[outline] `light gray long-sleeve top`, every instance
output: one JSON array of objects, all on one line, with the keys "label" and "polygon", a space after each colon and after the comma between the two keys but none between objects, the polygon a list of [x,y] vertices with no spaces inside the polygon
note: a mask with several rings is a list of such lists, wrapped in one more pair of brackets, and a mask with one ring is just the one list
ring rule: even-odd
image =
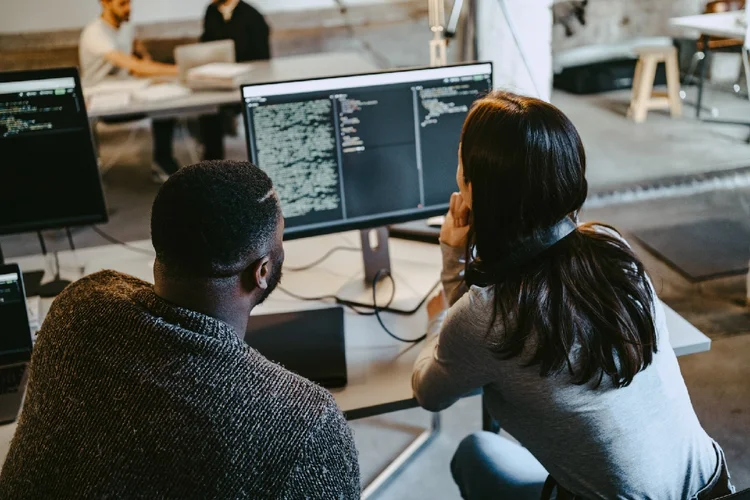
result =
[{"label": "light gray long-sleeve top", "polygon": [[[708,482],[716,469],[718,461],[713,441],[702,428],[695,414],[674,353],[670,345],[664,310],[659,300],[655,305],[658,348],[651,365],[637,375],[629,386],[617,389],[606,376],[598,388],[594,384],[574,385],[566,371],[556,376],[540,377],[538,366],[523,367],[521,358],[501,360],[489,350],[486,339],[493,310],[493,287],[467,289],[463,283],[463,250],[443,245],[443,285],[452,308],[432,322],[427,344],[416,362],[412,381],[417,401],[431,412],[443,410],[471,391],[483,388],[488,410],[501,426],[531,452],[564,488],[587,499],[633,499],[678,500],[690,498]],[[492,335],[501,338],[503,326],[501,320],[493,326]]]}]

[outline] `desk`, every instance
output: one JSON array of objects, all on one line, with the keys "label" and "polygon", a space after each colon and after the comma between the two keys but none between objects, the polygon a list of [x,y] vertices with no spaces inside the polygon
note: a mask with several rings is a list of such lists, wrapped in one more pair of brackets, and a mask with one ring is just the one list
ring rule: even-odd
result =
[{"label": "desk", "polygon": [[[746,14],[743,10],[724,13],[708,14],[673,18],[669,20],[670,29],[675,33],[692,38],[698,38],[702,37],[705,57],[701,65],[701,75],[699,80],[698,95],[696,106],[696,118],[701,118],[704,84],[711,51],[708,43],[709,37],[714,36],[728,38],[745,39],[747,28],[745,22]],[[713,120],[706,120],[712,122],[732,124],[750,125],[750,123]]]},{"label": "desk", "polygon": [[[269,61],[255,62],[247,83],[259,83],[343,75],[376,71],[377,67],[357,52],[338,52],[276,58]],[[143,102],[133,101],[123,108],[90,110],[88,114],[90,119],[123,118],[133,117],[168,118],[186,115],[215,114],[221,106],[241,103],[240,89],[229,90],[196,91],[185,97],[155,102]]]},{"label": "desk", "polygon": [[[345,388],[332,393],[349,420],[417,407],[411,386],[412,367],[423,344],[409,345],[397,342],[383,332],[375,318],[360,316],[348,311],[345,315],[345,335],[348,377],[349,383]],[[355,252],[341,252],[311,270],[300,272],[285,272],[283,286],[291,292],[305,296],[333,295],[345,282],[363,275],[361,255]],[[77,261],[84,265],[83,274],[89,274],[105,268],[115,269],[152,282],[152,257],[112,245],[60,253],[61,267],[72,279],[77,272]],[[317,259],[335,246],[359,246],[359,233],[353,232],[285,242],[286,262],[290,267],[302,266]],[[678,355],[710,350],[711,340],[666,306],[672,344]],[[390,239],[392,259],[397,266],[399,261],[415,262],[434,266],[437,282],[441,265],[441,254],[438,246],[419,242]],[[440,414],[434,414],[430,426],[416,440],[363,491],[363,498],[368,498],[439,432]],[[412,316],[383,314],[385,322],[398,334],[406,338],[416,338],[424,332],[426,325],[425,309]],[[320,307],[317,303],[302,302],[277,291],[254,314],[271,313]],[[15,424],[0,427],[0,460],[4,459]],[[45,265],[42,255],[15,259],[23,270],[39,269]],[[39,316],[45,316],[51,301],[44,299]],[[132,243],[140,249],[152,249],[149,241]]]},{"label": "desk", "polygon": [[697,15],[672,18],[669,21],[670,28],[674,31],[679,31],[682,35],[694,38],[698,38],[703,35],[731,38],[744,39],[746,31],[744,23],[745,11],[735,11],[732,12]]}]

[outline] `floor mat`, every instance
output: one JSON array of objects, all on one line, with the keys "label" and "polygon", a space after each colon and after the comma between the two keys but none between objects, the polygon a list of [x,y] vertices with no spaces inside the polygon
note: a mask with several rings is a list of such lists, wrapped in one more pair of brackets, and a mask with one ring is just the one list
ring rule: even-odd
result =
[{"label": "floor mat", "polygon": [[650,252],[692,282],[697,282],[745,273],[748,271],[748,259],[750,259],[750,220],[746,223],[729,219],[713,219],[698,221],[680,225],[637,231],[633,234]]}]

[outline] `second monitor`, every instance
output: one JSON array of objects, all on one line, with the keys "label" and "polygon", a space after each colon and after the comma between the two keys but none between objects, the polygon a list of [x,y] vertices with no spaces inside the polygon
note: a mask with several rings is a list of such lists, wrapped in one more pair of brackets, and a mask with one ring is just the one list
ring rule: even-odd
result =
[{"label": "second monitor", "polygon": [[[492,89],[492,63],[473,63],[444,67],[390,71],[378,73],[242,86],[249,158],[271,177],[280,199],[286,223],[285,238],[289,239],[355,229],[373,228],[446,213],[451,193],[457,189],[455,178],[458,146],[462,125],[473,102]],[[388,265],[386,256],[369,269],[366,257],[365,281],[370,281],[377,270]],[[369,244],[363,237],[363,247]]]}]

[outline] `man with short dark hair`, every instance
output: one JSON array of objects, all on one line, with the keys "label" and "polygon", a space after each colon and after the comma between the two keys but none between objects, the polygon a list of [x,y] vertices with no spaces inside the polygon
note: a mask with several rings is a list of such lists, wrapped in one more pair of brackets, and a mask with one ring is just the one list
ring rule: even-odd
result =
[{"label": "man with short dark hair", "polygon": [[153,205],[151,228],[156,257],[154,270],[155,286],[113,271],[102,271],[72,284],[56,299],[38,336],[32,360],[28,392],[14,439],[0,478],[0,498],[294,498],[359,499],[359,469],[352,434],[329,392],[267,360],[243,341],[250,311],[269,295],[280,280],[284,253],[282,245],[283,217],[269,177],[248,162],[205,162],[180,170],[163,185]]},{"label": "man with short dark hair", "polygon": [[[88,24],[82,31],[79,43],[79,56],[81,79],[84,87],[90,87],[100,83],[109,77],[123,78],[132,75],[139,77],[176,77],[178,72],[176,66],[153,61],[144,44],[135,39],[134,29],[129,23],[131,12],[131,0],[100,0],[102,10],[100,16]],[[151,169],[153,181],[163,183],[170,175],[178,170],[180,166],[174,157],[172,141],[175,123],[174,119],[152,120],[153,160]]]}]

